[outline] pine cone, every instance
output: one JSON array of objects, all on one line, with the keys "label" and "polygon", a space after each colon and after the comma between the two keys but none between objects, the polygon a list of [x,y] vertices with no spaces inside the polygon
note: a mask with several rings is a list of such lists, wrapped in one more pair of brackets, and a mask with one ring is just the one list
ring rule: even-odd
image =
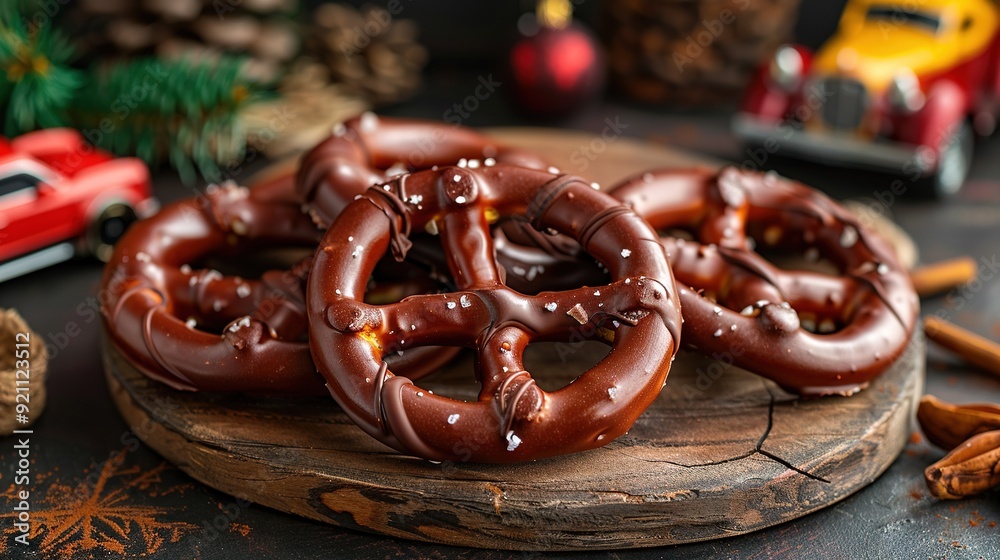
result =
[{"label": "pine cone", "polygon": [[427,60],[427,50],[417,41],[418,27],[414,21],[397,19],[384,8],[365,7],[360,11],[342,4],[323,4],[316,9],[306,39],[309,52],[329,68],[332,78],[354,91],[369,97],[377,106],[403,101],[419,89],[422,70]]},{"label": "pine cone", "polygon": [[242,0],[238,2],[222,2],[212,0],[81,0],[73,12],[74,19],[83,29],[78,35],[80,50],[89,57],[155,55],[171,58],[185,57],[194,60],[216,60],[223,54],[237,54],[249,56],[246,71],[249,76],[263,80],[276,79],[300,49],[299,29],[291,19],[297,9],[297,0]]},{"label": "pine cone", "polygon": [[347,90],[343,84],[331,84],[328,70],[324,65],[302,58],[282,79],[275,99],[257,103],[242,112],[240,118],[243,128],[248,132],[248,145],[271,158],[279,158],[309,149],[328,136],[335,125],[370,108],[369,100]]}]

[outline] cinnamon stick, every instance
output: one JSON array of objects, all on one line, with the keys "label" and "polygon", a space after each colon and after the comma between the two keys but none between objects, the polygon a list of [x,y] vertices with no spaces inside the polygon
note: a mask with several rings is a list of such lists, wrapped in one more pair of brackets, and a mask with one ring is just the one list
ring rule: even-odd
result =
[{"label": "cinnamon stick", "polygon": [[981,493],[1000,485],[1000,431],[991,431],[974,436],[925,470],[925,480],[932,495],[939,499],[956,499]]},{"label": "cinnamon stick", "polygon": [[943,347],[953,352],[967,361],[997,375],[1000,375],[1000,344],[973,333],[943,319],[933,316],[924,318],[924,331],[928,338]]},{"label": "cinnamon stick", "polygon": [[963,256],[917,267],[910,272],[911,280],[918,295],[922,297],[926,297],[940,293],[965,284],[974,279],[978,271],[978,266],[974,258]]}]

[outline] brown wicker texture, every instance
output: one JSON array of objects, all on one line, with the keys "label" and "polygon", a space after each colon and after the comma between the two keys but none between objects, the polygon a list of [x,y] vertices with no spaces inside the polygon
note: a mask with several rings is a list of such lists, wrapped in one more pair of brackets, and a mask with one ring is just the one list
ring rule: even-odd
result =
[{"label": "brown wicker texture", "polygon": [[[25,321],[14,309],[0,309],[0,436],[10,435],[14,430],[27,428],[36,421],[44,409],[46,402],[45,382],[48,358],[42,337],[30,329]],[[24,403],[24,398],[17,400],[17,371],[24,368],[16,368],[16,344],[22,341],[17,338],[17,333],[28,333],[30,340],[28,347],[30,358],[30,381],[28,385],[27,399],[29,423],[18,423],[16,407],[19,402]]]}]

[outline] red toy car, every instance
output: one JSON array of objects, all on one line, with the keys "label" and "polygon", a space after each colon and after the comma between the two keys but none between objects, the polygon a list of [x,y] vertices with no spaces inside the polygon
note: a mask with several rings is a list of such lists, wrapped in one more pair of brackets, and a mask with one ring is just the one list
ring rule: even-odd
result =
[{"label": "red toy car", "polygon": [[778,50],[770,64],[762,67],[747,89],[742,109],[734,123],[735,133],[751,144],[755,160],[773,153],[811,158],[846,165],[877,168],[908,177],[917,187],[937,196],[948,196],[960,190],[971,164],[974,132],[986,136],[996,128],[1000,107],[1000,11],[995,2],[985,0],[848,0],[836,34],[814,54],[803,46],[787,45]]},{"label": "red toy car", "polygon": [[86,143],[78,132],[68,129],[48,129],[23,135],[12,140],[0,137],[0,282],[71,258],[82,249],[102,260],[110,257],[113,245],[132,222],[155,212],[159,205],[151,195],[150,173],[145,164],[137,158],[117,158]]}]

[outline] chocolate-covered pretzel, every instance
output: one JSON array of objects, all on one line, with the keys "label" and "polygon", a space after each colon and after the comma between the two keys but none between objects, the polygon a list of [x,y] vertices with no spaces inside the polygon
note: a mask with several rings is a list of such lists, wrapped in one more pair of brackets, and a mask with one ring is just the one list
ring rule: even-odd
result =
[{"label": "chocolate-covered pretzel", "polygon": [[[230,184],[211,188],[206,196],[169,205],[157,215],[135,225],[119,243],[105,273],[103,314],[112,341],[127,353],[147,375],[178,389],[302,395],[328,394],[313,364],[306,340],[308,326],[304,306],[304,284],[311,262],[311,257],[286,270],[268,270],[257,280],[225,275],[213,269],[196,267],[210,258],[234,256],[246,259],[255,251],[266,247],[315,249],[321,234],[308,217],[301,213],[291,181],[277,176],[249,189]],[[434,370],[455,353],[428,351],[393,358],[397,367],[415,378]],[[397,282],[393,287],[406,290],[407,285]]]},{"label": "chocolate-covered pretzel", "polygon": [[[718,173],[705,170],[666,170],[636,175],[613,187],[612,196],[628,205],[658,230],[686,229],[696,241],[667,236],[661,238],[681,290],[685,345],[704,352],[730,355],[737,365],[773,380],[786,389],[805,395],[849,394],[861,389],[893,362],[906,347],[918,313],[918,301],[908,277],[885,240],[863,227],[843,208],[814,189],[777,177],[727,168]],[[778,268],[753,249],[797,252],[810,260],[827,259],[840,271],[840,276]]]},{"label": "chocolate-covered pretzel", "polygon": [[320,226],[325,228],[358,194],[397,175],[438,165],[460,165],[474,168],[489,163],[502,163],[540,169],[549,167],[544,160],[528,152],[504,146],[477,131],[436,121],[382,117],[368,112],[336,125],[332,135],[307,153],[302,159],[297,178],[299,196]]},{"label": "chocolate-covered pretzel", "polygon": [[[504,463],[529,460],[603,446],[626,431],[661,390],[680,337],[680,315],[673,277],[654,232],[636,214],[579,179],[520,167],[487,164],[475,169],[451,166],[399,176],[354,200],[336,217],[317,251],[307,293],[311,349],[336,401],[363,430],[395,449],[429,459]],[[552,228],[577,240],[583,249],[609,269],[612,284],[527,296],[504,286],[494,254],[490,223],[504,216],[524,216],[537,231]],[[410,231],[432,231],[439,235],[458,292],[410,297],[392,305],[372,306],[361,301],[365,280],[382,255],[391,250],[397,259],[406,258]],[[392,371],[384,356],[426,345],[451,345],[476,349],[476,376],[482,388],[478,402],[464,402],[432,394]],[[557,392],[543,392],[523,366],[522,353],[530,342],[568,340],[571,336],[610,342],[612,350],[606,359]]]},{"label": "chocolate-covered pretzel", "polygon": [[[434,121],[380,117],[370,113],[364,113],[335,127],[333,134],[303,157],[296,180],[300,198],[316,223],[325,228],[336,215],[364,190],[403,173],[445,165],[454,165],[474,169],[498,163],[555,171],[541,158],[529,152],[500,144],[488,136],[469,128]],[[498,252],[501,268],[514,288],[527,292],[537,292],[542,285],[553,284],[564,286],[579,285],[582,280],[578,258],[579,246],[563,237],[536,231],[516,215],[497,224],[502,228],[495,228],[496,242],[506,248]],[[428,263],[441,265],[439,248],[415,238],[415,254]],[[520,250],[525,246],[541,248],[546,252],[541,255]],[[413,198],[412,203],[420,205],[421,201]],[[509,236],[515,243],[506,242]]]}]

